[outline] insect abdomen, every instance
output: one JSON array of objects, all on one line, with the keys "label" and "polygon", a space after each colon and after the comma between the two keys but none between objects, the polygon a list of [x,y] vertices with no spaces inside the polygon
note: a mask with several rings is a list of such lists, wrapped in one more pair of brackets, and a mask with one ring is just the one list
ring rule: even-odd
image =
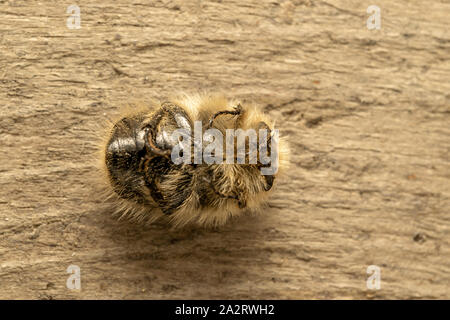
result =
[{"label": "insect abdomen", "polygon": [[141,202],[145,199],[142,188],[145,184],[144,175],[141,171],[140,168],[145,152],[144,131],[139,129],[142,121],[140,115],[133,118],[124,118],[114,125],[112,134],[106,146],[106,152],[105,161],[109,176],[115,192],[121,197],[125,199],[133,199]]}]

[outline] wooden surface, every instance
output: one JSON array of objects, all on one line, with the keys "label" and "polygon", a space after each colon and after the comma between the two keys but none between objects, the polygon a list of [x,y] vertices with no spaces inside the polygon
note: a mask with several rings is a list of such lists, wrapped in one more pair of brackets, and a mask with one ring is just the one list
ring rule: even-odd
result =
[{"label": "wooden surface", "polygon": [[[450,39],[448,31],[449,1],[318,1],[312,0],[282,1],[90,1],[0,1],[0,298],[50,299],[271,298],[303,299],[352,298],[450,298]],[[102,204],[90,181],[98,174],[91,162],[95,148],[95,126],[128,101],[162,99],[177,91],[195,92],[199,90],[218,92],[258,102],[278,123],[281,134],[289,138],[293,160],[288,175],[278,185],[269,207],[259,216],[243,216],[217,231],[187,230],[174,232],[162,225],[144,227],[112,220],[109,205]],[[81,7],[81,29],[72,30],[66,27],[66,8],[72,3]],[[381,30],[368,30],[366,8],[374,3],[381,8]],[[376,264],[381,270],[381,290],[366,289],[367,266]],[[81,267],[81,291],[66,289],[69,264]]]}]

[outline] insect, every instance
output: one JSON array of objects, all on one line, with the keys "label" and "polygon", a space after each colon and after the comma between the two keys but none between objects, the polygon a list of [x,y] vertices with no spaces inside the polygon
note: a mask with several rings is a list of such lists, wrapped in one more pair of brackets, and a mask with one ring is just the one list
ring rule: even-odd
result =
[{"label": "insect", "polygon": [[284,139],[278,137],[271,122],[256,106],[244,104],[221,96],[207,95],[187,96],[157,105],[148,107],[132,108],[122,113],[119,118],[111,123],[101,150],[100,163],[106,185],[107,195],[118,200],[117,211],[124,217],[150,222],[160,219],[166,219],[175,227],[190,225],[211,227],[223,225],[232,217],[245,212],[257,211],[266,200],[278,181],[278,175],[286,168],[288,151]]}]

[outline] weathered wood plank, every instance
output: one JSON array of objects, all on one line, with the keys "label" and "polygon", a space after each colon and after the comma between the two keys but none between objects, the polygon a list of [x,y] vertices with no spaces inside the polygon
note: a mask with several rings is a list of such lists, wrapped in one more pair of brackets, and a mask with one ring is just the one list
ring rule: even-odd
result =
[{"label": "weathered wood plank", "polygon": [[[66,7],[56,1],[36,1],[0,1],[0,265],[0,298],[62,299],[67,298],[375,298],[450,298],[450,163],[450,39],[448,33],[448,1],[378,1],[382,22],[381,30],[367,30],[367,3],[352,0],[330,1],[301,0],[283,1],[132,1],[77,2],[81,9],[81,30],[66,28]],[[163,98],[174,92],[198,90],[223,91],[235,96],[256,101],[276,119],[292,148],[292,164],[286,179],[279,185],[268,210],[258,217],[244,217],[217,231],[189,230],[171,233],[165,226],[144,227],[113,221],[107,208],[98,201],[89,181],[96,173],[90,161],[95,148],[92,127],[129,100]],[[67,267],[72,264],[81,266],[82,290],[78,292],[66,289]],[[370,264],[381,267],[381,290],[373,291],[366,289],[366,269]]]}]

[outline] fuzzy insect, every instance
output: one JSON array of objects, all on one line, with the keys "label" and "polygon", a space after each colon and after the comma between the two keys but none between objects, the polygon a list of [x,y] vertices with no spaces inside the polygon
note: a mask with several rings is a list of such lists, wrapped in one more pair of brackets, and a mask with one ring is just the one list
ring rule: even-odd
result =
[{"label": "fuzzy insect", "polygon": [[[272,123],[256,106],[244,104],[221,96],[193,95],[149,107],[131,108],[124,112],[109,127],[101,150],[100,165],[108,197],[114,197],[118,202],[117,210],[122,216],[144,221],[151,222],[161,218],[166,219],[176,228],[192,224],[207,227],[219,226],[224,224],[232,217],[244,212],[256,212],[266,200],[287,164],[287,145],[282,138],[274,140],[274,128]],[[204,138],[205,132],[220,134],[227,138],[216,142],[217,152],[222,150],[233,151],[232,163],[223,156],[215,154],[214,162],[199,161],[197,156],[208,150],[208,144],[199,145],[196,135],[197,125],[200,125],[200,136]],[[252,158],[246,150],[239,162],[236,140],[243,142],[248,151],[255,141],[244,135],[250,129],[256,130],[258,139],[267,147],[258,149]],[[277,155],[276,170],[262,175],[262,170],[273,167],[273,161],[262,161],[261,152],[272,152],[276,141]],[[230,138],[227,135],[232,128],[241,133]],[[183,161],[174,161],[174,148]],[[182,140],[187,141],[186,148],[180,150]],[[266,136],[259,134],[265,130],[269,133]],[[233,143],[232,148],[227,148],[227,143]],[[185,133],[177,136],[178,131]],[[239,137],[244,133],[243,140]]]}]

